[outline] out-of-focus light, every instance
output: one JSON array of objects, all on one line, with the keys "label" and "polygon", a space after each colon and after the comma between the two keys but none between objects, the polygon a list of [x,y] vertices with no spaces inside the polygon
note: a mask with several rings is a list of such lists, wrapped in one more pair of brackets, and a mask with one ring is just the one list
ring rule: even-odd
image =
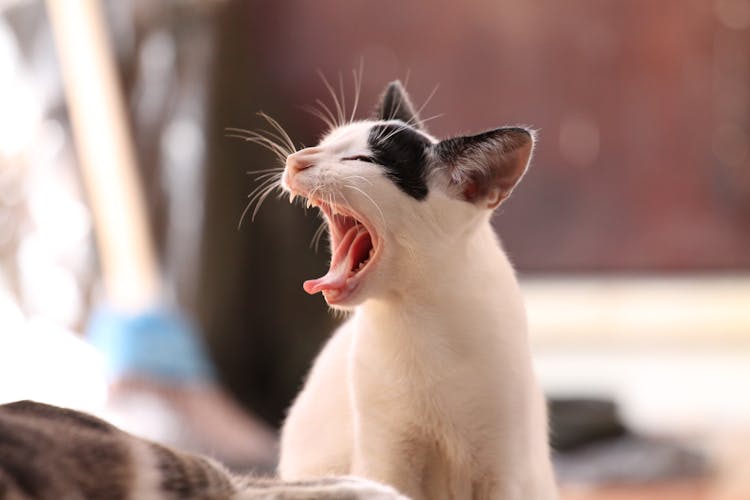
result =
[{"label": "out-of-focus light", "polygon": [[16,236],[16,229],[17,225],[14,214],[11,210],[6,209],[0,205],[0,252],[3,246],[12,242]]},{"label": "out-of-focus light", "polygon": [[72,326],[81,315],[83,306],[82,292],[79,288],[71,271],[54,262],[53,250],[48,247],[44,238],[35,234],[26,237],[21,244],[18,254],[18,262],[21,278],[21,284],[28,307],[35,312],[53,320],[62,325]]},{"label": "out-of-focus light", "polygon": [[48,320],[39,318],[25,321],[18,310],[10,314],[8,308],[16,305],[0,296],[0,382],[0,404],[21,399],[27,399],[94,412],[102,410],[106,399],[106,383],[103,360],[99,352],[69,331]]},{"label": "out-of-focus light", "polygon": [[0,155],[10,157],[20,154],[32,140],[34,129],[41,115],[40,105],[33,93],[31,85],[27,82],[22,70],[15,40],[8,25],[0,19],[0,80],[2,87],[0,94],[0,149]]},{"label": "out-of-focus light", "polygon": [[742,30],[750,27],[750,0],[718,0],[715,4],[715,14],[718,20],[725,26],[731,29],[738,30]]},{"label": "out-of-focus light", "polygon": [[32,221],[39,230],[37,234],[50,255],[55,254],[60,255],[68,253],[76,253],[85,242],[91,229],[91,219],[88,211],[84,204],[59,187],[58,183],[60,179],[52,178],[35,182],[34,188],[29,197],[29,209]]},{"label": "out-of-focus light", "polygon": [[191,165],[191,159],[200,157],[203,153],[204,147],[204,138],[200,127],[196,121],[188,119],[178,119],[171,122],[168,126],[164,134],[162,144],[162,151],[170,162],[179,165]]},{"label": "out-of-focus light", "polygon": [[588,167],[594,164],[598,157],[600,149],[600,138],[599,127],[593,118],[580,114],[564,116],[560,127],[559,140],[560,154],[565,161],[574,166],[579,167]]},{"label": "out-of-focus light", "polygon": [[147,74],[157,73],[162,74],[173,69],[176,57],[176,50],[173,38],[170,34],[164,31],[159,31],[148,36],[143,43],[140,53],[140,62],[143,72]]},{"label": "out-of-focus light", "polygon": [[14,298],[6,290],[8,287],[0,273],[0,340],[4,333],[8,333],[16,331],[21,331],[24,325],[24,318],[19,307]]}]

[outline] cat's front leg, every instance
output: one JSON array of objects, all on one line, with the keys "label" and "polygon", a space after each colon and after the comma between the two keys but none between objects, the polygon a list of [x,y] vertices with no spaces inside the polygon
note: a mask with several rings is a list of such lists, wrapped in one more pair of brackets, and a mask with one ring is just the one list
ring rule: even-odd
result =
[{"label": "cat's front leg", "polygon": [[382,423],[373,422],[366,416],[362,416],[357,426],[352,465],[352,474],[372,479],[394,487],[401,493],[415,500],[426,499],[421,487],[420,478],[425,465],[422,447],[418,446],[416,442],[408,437],[408,433],[389,431],[387,426]]}]

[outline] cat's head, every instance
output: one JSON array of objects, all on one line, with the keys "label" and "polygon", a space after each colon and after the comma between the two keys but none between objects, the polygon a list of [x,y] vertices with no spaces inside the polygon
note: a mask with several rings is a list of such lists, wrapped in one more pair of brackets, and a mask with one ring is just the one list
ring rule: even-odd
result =
[{"label": "cat's head", "polygon": [[461,251],[480,224],[486,224],[493,209],[506,199],[525,172],[533,150],[534,136],[530,130],[516,127],[497,128],[474,135],[438,140],[425,131],[401,83],[396,81],[387,86],[373,119],[348,123],[334,128],[316,146],[300,150],[288,156],[281,185],[293,196],[302,196],[323,212],[328,226],[331,245],[331,267],[324,277],[304,282],[304,289],[311,294],[322,292],[329,305],[344,309],[358,305],[368,298],[388,297],[402,293],[425,273],[438,272],[435,268],[448,253]]}]

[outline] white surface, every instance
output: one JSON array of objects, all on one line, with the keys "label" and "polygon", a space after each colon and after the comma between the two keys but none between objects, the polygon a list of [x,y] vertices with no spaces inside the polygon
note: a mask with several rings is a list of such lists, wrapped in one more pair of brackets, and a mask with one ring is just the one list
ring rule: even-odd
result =
[{"label": "white surface", "polygon": [[23,399],[28,399],[98,413],[102,410],[106,399],[106,385],[103,360],[96,350],[78,337],[48,320],[40,319],[26,320],[11,300],[0,289],[0,404]]},{"label": "white surface", "polygon": [[706,432],[718,426],[750,427],[750,275],[744,274],[671,277],[635,277],[607,276],[534,278],[521,281],[529,313],[530,333],[538,374],[547,393],[558,396],[611,396],[617,401],[628,424],[644,432],[665,433]]},{"label": "white surface", "polygon": [[623,417],[631,427],[649,433],[667,434],[701,433],[710,431],[718,426],[745,428],[750,424],[750,352],[722,350],[669,351],[657,350],[652,351],[620,349],[572,349],[568,348],[537,352],[535,358],[537,373],[547,394],[555,396],[596,396],[613,397],[619,405]]},{"label": "white surface", "polygon": [[527,305],[532,340],[536,346],[561,345],[597,345],[618,344],[654,346],[659,345],[742,345],[750,347],[750,274],[671,277],[586,276],[570,278],[558,277],[523,279],[521,283]]}]

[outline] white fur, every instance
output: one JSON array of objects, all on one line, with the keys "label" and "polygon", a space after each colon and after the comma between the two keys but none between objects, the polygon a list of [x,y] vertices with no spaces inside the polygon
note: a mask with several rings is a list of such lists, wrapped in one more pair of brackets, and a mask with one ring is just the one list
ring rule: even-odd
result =
[{"label": "white fur", "polygon": [[334,334],[316,360],[305,386],[289,413],[282,432],[280,474],[286,480],[352,473],[384,482],[415,499],[498,499],[549,500],[557,497],[549,455],[545,405],[532,370],[524,308],[514,272],[490,225],[491,210],[456,198],[447,191],[447,179],[436,173],[429,179],[430,195],[420,202],[401,192],[376,164],[340,160],[344,157],[367,153],[367,135],[373,122],[357,122],[337,129],[317,146],[294,154],[289,161],[302,159],[315,165],[292,176],[287,166],[283,185],[295,193],[333,199],[364,215],[378,234],[380,256],[370,274],[344,308],[354,310],[352,315]]},{"label": "white fur", "polygon": [[314,499],[337,500],[408,500],[391,487],[366,479],[355,477],[336,477],[314,483],[306,484],[280,483],[272,485],[248,486],[239,493],[233,496],[232,500],[310,500]]}]

